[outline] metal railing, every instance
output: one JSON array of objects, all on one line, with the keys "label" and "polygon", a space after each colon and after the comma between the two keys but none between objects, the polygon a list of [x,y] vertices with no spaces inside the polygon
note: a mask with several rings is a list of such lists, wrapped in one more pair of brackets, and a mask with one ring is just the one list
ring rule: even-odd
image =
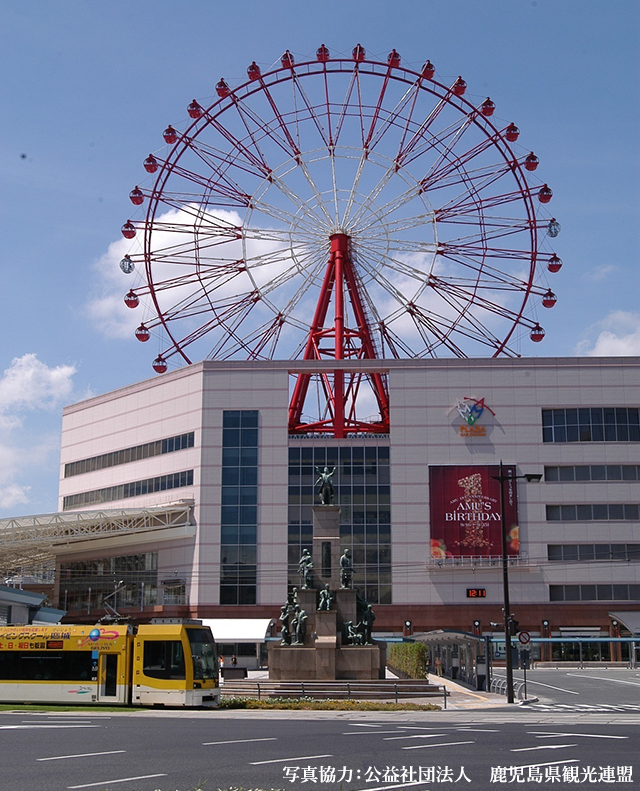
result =
[{"label": "metal railing", "polygon": [[394,701],[396,704],[402,700],[422,698],[442,698],[443,709],[447,709],[447,687],[411,680],[357,682],[359,681],[301,681],[297,682],[283,681],[251,681],[225,682],[221,687],[222,697],[249,697],[264,701],[272,697],[288,698],[299,698],[357,700],[373,699]]}]

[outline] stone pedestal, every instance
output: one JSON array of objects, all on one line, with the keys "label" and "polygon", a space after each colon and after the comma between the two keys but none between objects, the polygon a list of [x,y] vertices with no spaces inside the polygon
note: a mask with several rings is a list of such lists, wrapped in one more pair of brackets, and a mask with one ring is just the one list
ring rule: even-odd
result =
[{"label": "stone pedestal", "polygon": [[312,557],[314,565],[314,583],[317,589],[324,587],[327,582],[333,592],[340,586],[340,516],[341,510],[339,506],[314,506],[312,510],[313,514],[313,544]]}]

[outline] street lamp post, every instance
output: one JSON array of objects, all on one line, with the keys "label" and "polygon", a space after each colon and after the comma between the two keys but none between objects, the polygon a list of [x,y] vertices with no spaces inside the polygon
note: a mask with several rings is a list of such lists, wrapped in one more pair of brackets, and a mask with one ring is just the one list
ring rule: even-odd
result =
[{"label": "street lamp post", "polygon": [[513,668],[513,660],[511,646],[511,626],[513,619],[510,607],[507,546],[507,534],[505,516],[505,506],[504,483],[511,480],[524,479],[528,482],[540,482],[542,474],[505,475],[502,461],[500,461],[498,476],[491,476],[500,483],[501,533],[503,592],[503,603],[506,662],[506,691],[508,703],[514,703]]}]

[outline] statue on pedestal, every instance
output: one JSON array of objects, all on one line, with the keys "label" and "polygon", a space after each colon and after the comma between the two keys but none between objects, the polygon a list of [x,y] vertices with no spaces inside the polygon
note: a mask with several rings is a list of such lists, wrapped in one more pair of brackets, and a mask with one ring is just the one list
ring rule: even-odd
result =
[{"label": "statue on pedestal", "polygon": [[290,614],[291,616],[289,601],[287,601],[281,607],[279,619],[282,623],[281,634],[281,646],[290,645],[291,641],[290,620]]},{"label": "statue on pedestal", "polygon": [[316,485],[320,485],[319,493],[322,505],[333,505],[334,495],[334,489],[332,481],[332,477],[335,472],[335,468],[330,472],[328,471],[328,467],[325,466],[323,471],[321,471],[317,467],[316,471],[320,474],[315,484]]},{"label": "statue on pedestal", "polygon": [[345,621],[343,626],[344,630],[345,644],[348,645],[362,645],[362,636],[361,634],[353,623],[353,621]]},{"label": "statue on pedestal", "polygon": [[358,625],[358,629],[362,637],[362,643],[366,645],[372,645],[372,634],[373,624],[375,620],[375,615],[370,604],[369,604],[363,614],[360,622]]},{"label": "statue on pedestal", "polygon": [[351,558],[351,554],[349,549],[345,549],[340,559],[340,570],[341,588],[350,588],[353,574],[353,566]]},{"label": "statue on pedestal", "polygon": [[302,584],[301,586],[303,590],[308,589],[312,587],[312,577],[313,565],[312,558],[308,549],[304,549],[298,565],[298,572],[301,578]]},{"label": "statue on pedestal", "polygon": [[307,616],[306,611],[301,608],[300,605],[296,605],[293,619],[291,621],[291,631],[295,638],[292,642],[292,645],[304,645],[304,643],[306,632],[306,626]]},{"label": "statue on pedestal", "polygon": [[332,609],[333,602],[334,600],[334,596],[330,589],[328,582],[324,588],[320,590],[319,597],[319,604],[317,609],[320,611],[324,610],[328,611]]}]

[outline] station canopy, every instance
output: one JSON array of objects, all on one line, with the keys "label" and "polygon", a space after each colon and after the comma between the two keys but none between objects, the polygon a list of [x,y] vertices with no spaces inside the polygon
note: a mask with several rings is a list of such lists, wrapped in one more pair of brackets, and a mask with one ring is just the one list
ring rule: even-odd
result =
[{"label": "station canopy", "polygon": [[10,576],[20,569],[54,566],[56,556],[70,552],[81,551],[90,543],[91,550],[113,546],[121,547],[131,540],[138,542],[148,540],[158,541],[182,538],[195,534],[192,513],[192,501],[184,501],[159,507],[76,511],[62,512],[0,519],[0,576]]}]

